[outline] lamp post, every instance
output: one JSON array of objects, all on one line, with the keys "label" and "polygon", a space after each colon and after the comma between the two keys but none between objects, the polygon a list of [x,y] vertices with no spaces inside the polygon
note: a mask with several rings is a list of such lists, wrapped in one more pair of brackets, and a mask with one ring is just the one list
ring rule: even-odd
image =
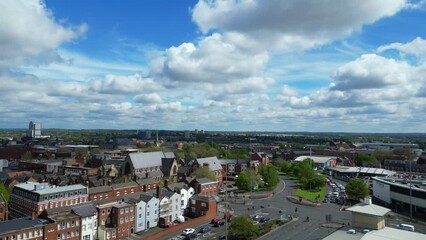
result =
[{"label": "lamp post", "polygon": [[225,179],[224,189],[225,195],[225,239],[227,240],[227,223],[228,221],[227,216],[228,218],[227,209],[227,204],[228,206],[227,199],[227,193],[228,195],[226,184],[227,183],[228,169],[229,167],[227,161],[227,154],[228,146],[225,146],[225,162],[226,160]]}]

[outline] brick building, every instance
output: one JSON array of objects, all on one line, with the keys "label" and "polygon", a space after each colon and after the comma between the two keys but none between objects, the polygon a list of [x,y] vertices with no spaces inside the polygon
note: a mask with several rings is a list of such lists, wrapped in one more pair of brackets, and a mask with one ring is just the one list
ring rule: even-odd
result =
[{"label": "brick building", "polygon": [[30,216],[25,218],[21,218],[7,221],[0,223],[0,239],[4,239],[4,240],[8,239],[10,240],[14,239],[18,240],[27,239],[37,240],[52,239],[56,239],[56,235],[54,238],[44,238],[45,227],[44,226],[50,222],[47,220],[37,218],[33,220]]},{"label": "brick building", "polygon": [[44,209],[56,208],[74,205],[88,201],[88,194],[87,187],[80,184],[58,187],[47,183],[28,182],[15,185],[11,194],[10,209],[10,218],[16,218],[28,216],[38,216]]},{"label": "brick building", "polygon": [[192,188],[194,188],[196,194],[200,196],[204,196],[208,197],[217,196],[218,194],[219,188],[218,181],[211,180],[207,178],[197,178],[192,180],[189,184]]}]

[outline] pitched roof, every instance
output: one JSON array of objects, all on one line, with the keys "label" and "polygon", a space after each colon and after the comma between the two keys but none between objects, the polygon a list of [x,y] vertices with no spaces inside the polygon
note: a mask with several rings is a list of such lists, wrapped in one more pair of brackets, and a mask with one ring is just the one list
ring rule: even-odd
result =
[{"label": "pitched roof", "polygon": [[83,203],[85,204],[81,204],[73,206],[72,209],[73,212],[81,217],[87,217],[95,215],[96,212],[97,214],[97,210],[93,203]]},{"label": "pitched roof", "polygon": [[93,187],[88,189],[89,195],[94,194],[102,193],[107,192],[108,192],[112,191],[112,187],[110,186],[101,186],[99,187]]},{"label": "pitched roof", "polygon": [[183,167],[179,167],[177,173],[180,173],[185,174],[189,172],[190,168],[189,166],[181,166]]},{"label": "pitched roof", "polygon": [[163,158],[162,161],[162,168],[161,166],[162,171],[166,176],[170,175],[171,168],[175,160],[174,158]]},{"label": "pitched roof", "polygon": [[115,184],[111,185],[112,189],[117,189],[129,187],[135,187],[139,185],[137,183],[132,181],[132,182],[123,183]]},{"label": "pitched roof", "polygon": [[31,229],[35,227],[40,227],[44,225],[46,223],[48,223],[48,220],[41,219],[39,218],[33,219],[30,217],[24,217],[26,218],[22,218],[5,221],[0,223],[0,235],[22,230]]},{"label": "pitched roof", "polygon": [[392,211],[390,209],[379,206],[374,204],[369,204],[362,203],[355,205],[345,210],[352,212],[365,214],[370,215],[379,216],[383,216],[390,211]]},{"label": "pitched roof", "polygon": [[201,184],[208,184],[215,183],[219,182],[217,180],[213,180],[206,178],[197,178],[194,180]]},{"label": "pitched roof", "polygon": [[144,152],[130,153],[129,156],[130,160],[132,163],[134,168],[137,169],[151,167],[162,166],[162,158],[174,158],[174,154],[171,152],[166,152],[166,153],[159,151],[155,152]]},{"label": "pitched roof", "polygon": [[217,157],[208,157],[206,158],[200,158],[196,159],[196,160],[201,168],[202,166],[207,165],[208,165],[209,169],[213,171],[217,171],[222,170],[222,167]]}]

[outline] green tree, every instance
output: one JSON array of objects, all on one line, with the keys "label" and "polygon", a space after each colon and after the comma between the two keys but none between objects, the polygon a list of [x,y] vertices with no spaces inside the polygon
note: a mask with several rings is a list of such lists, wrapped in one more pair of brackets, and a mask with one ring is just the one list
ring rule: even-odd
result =
[{"label": "green tree", "polygon": [[346,186],[346,192],[349,197],[356,200],[360,200],[360,199],[364,198],[369,195],[369,191],[368,187],[362,178],[355,178],[353,180],[352,178]]},{"label": "green tree", "polygon": [[244,171],[245,172],[241,172],[239,176],[238,174],[238,178],[237,178],[235,183],[238,188],[238,189],[248,191],[250,191],[250,180],[249,175],[248,173]]},{"label": "green tree", "polygon": [[89,151],[88,148],[75,148],[75,150],[74,150],[76,158],[80,158],[85,157],[89,155]]},{"label": "green tree", "polygon": [[242,215],[244,216],[240,216],[233,218],[232,222],[229,228],[229,233],[234,239],[239,240],[244,240],[253,239],[259,231],[259,226],[255,225],[251,218],[247,215]]},{"label": "green tree", "polygon": [[203,178],[207,178],[211,180],[217,180],[217,178],[216,174],[207,167],[200,167],[192,173],[193,178],[194,177]]},{"label": "green tree", "polygon": [[268,186],[273,187],[277,185],[279,181],[279,178],[278,173],[275,167],[271,165],[266,165],[262,164],[261,163],[259,172],[262,177],[264,182],[267,183]]},{"label": "green tree", "polygon": [[154,152],[163,151],[162,147],[157,146],[153,145],[154,146],[150,146],[144,149],[144,152]]},{"label": "green tree", "polygon": [[29,151],[25,152],[22,156],[21,154],[21,160],[32,160],[33,158],[32,153]]},{"label": "green tree", "polygon": [[355,160],[357,166],[363,166],[364,164],[371,163],[376,163],[377,161],[376,157],[372,155],[366,154],[358,154]]},{"label": "green tree", "polygon": [[292,164],[290,162],[286,161],[282,161],[280,167],[281,172],[283,172],[287,173],[291,168]]}]

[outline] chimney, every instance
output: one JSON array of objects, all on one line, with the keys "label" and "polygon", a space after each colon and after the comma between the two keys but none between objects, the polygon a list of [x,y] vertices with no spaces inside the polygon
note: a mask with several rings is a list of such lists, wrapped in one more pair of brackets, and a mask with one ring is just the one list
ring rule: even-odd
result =
[{"label": "chimney", "polygon": [[124,177],[124,183],[127,183],[128,181],[128,177],[126,177],[128,176]]},{"label": "chimney", "polygon": [[145,174],[145,178],[149,178],[149,173],[147,171]]},{"label": "chimney", "polygon": [[107,186],[107,180],[105,179],[103,179],[103,186]]},{"label": "chimney", "polygon": [[90,181],[86,180],[86,186],[89,186],[89,182]]},{"label": "chimney", "polygon": [[111,186],[112,185],[112,181],[110,180],[108,180],[108,186]]},{"label": "chimney", "polygon": [[364,204],[368,205],[372,205],[372,199],[369,195],[369,197],[365,197],[364,200]]},{"label": "chimney", "polygon": [[159,199],[161,199],[161,188],[162,187],[158,186],[156,188],[156,197]]},{"label": "chimney", "polygon": [[147,188],[146,185],[143,185],[143,192],[146,192]]},{"label": "chimney", "polygon": [[36,213],[34,212],[32,212],[31,218],[33,221],[36,217]]}]

